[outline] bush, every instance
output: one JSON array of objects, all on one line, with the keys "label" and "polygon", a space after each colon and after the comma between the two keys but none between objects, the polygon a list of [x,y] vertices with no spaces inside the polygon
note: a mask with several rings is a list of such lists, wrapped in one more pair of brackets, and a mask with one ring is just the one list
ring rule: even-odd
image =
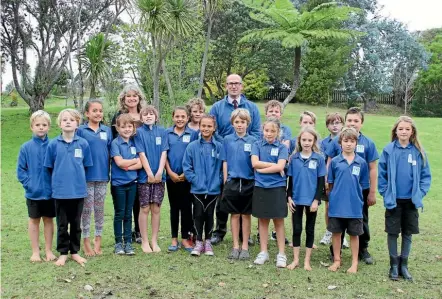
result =
[{"label": "bush", "polygon": [[422,88],[417,91],[411,105],[411,111],[414,116],[425,117],[442,117],[442,85],[438,88],[432,89],[426,89]]},{"label": "bush", "polygon": [[269,79],[265,73],[261,72],[257,73],[252,73],[245,77],[244,82],[244,89],[243,93],[246,95],[249,100],[254,101],[260,101],[264,100],[264,98],[268,91],[267,83]]}]

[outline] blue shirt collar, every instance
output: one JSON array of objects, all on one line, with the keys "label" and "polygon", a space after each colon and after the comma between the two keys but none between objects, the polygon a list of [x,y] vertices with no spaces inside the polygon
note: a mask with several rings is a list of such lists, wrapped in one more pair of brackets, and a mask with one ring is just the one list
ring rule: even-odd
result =
[{"label": "blue shirt collar", "polygon": [[[193,130],[186,125],[185,127],[182,135],[187,134],[191,134],[195,131]],[[169,133],[174,133],[172,134],[178,135],[177,132],[176,134],[174,130],[176,126],[177,125],[173,125],[173,126],[169,128]]]},{"label": "blue shirt collar", "polygon": [[[351,164],[350,165],[354,163],[361,164],[361,163],[360,159],[364,159],[359,156],[359,155],[355,153],[355,157]],[[343,157],[343,153],[342,153],[337,156],[336,157],[338,163],[345,161],[347,164],[347,160]]]},{"label": "blue shirt collar", "polygon": [[246,133],[243,137],[239,137],[235,131],[234,134],[234,140],[236,141],[240,139],[245,140],[246,140],[246,139],[249,135],[246,131]]},{"label": "blue shirt collar", "polygon": [[[66,142],[63,138],[61,133],[57,138],[57,140],[64,142]],[[80,140],[79,139],[79,137],[75,134],[72,141]]]},{"label": "blue shirt collar", "polygon": [[48,137],[46,134],[45,136],[42,140],[39,136],[38,138],[34,133],[32,136],[32,139],[34,142],[43,143],[47,141],[48,141]]},{"label": "blue shirt collar", "polygon": [[279,147],[280,145],[280,141],[276,139],[273,143],[268,143],[265,139],[264,137],[262,140],[262,145],[266,145],[266,144]]},{"label": "blue shirt collar", "polygon": [[[400,143],[399,142],[397,138],[394,142],[394,143],[396,147],[404,149]],[[406,149],[410,149],[412,145],[410,142],[409,142],[407,146],[405,147]]]},{"label": "blue shirt collar", "polygon": [[118,144],[131,144],[131,139],[129,138],[128,142],[124,141],[124,139],[119,135],[118,134],[117,139]]},{"label": "blue shirt collar", "polygon": [[205,140],[201,135],[200,139],[199,139],[201,144],[213,144],[214,138],[213,136],[212,136],[210,141],[205,141]]},{"label": "blue shirt collar", "polygon": [[149,131],[153,130],[158,126],[155,124],[153,124],[151,129],[150,126],[151,125],[144,124],[144,122],[142,127]]},{"label": "blue shirt collar", "polygon": [[[88,122],[85,122],[83,125],[83,127],[89,130],[93,131],[93,129],[89,127]],[[100,121],[99,126],[97,132],[104,131],[105,131],[101,122]]]}]

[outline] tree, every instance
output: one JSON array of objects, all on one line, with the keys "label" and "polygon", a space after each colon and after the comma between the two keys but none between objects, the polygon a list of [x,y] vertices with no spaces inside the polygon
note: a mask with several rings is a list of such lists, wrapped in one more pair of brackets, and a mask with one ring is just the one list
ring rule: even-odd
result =
[{"label": "tree", "polygon": [[280,41],[282,47],[294,49],[293,68],[293,80],[290,93],[282,104],[287,105],[295,96],[300,84],[301,56],[303,46],[307,45],[309,41],[327,39],[338,39],[347,40],[358,35],[356,31],[345,29],[341,29],[341,23],[349,18],[350,14],[358,12],[358,9],[347,6],[340,6],[336,2],[324,3],[317,6],[310,11],[299,12],[289,0],[277,0],[273,1],[267,0],[245,0],[244,4],[258,12],[256,14],[251,12],[250,17],[265,24],[266,28],[252,30],[245,36],[240,41],[250,41],[259,39]]},{"label": "tree", "polygon": [[197,97],[201,98],[203,90],[204,84],[204,79],[208,56],[211,33],[214,20],[214,16],[216,12],[220,9],[222,4],[222,0],[202,0],[203,8],[204,19],[207,24],[207,28],[205,40],[205,46],[201,65],[201,69]]},{"label": "tree", "polygon": [[96,98],[98,92],[96,91],[99,80],[104,79],[109,73],[110,67],[110,63],[113,58],[114,49],[112,41],[105,39],[105,35],[102,33],[98,33],[98,34],[90,38],[80,56],[79,59],[84,67],[84,75],[88,78],[90,85],[90,98]]},{"label": "tree", "polygon": [[161,71],[165,66],[164,60],[174,44],[178,41],[193,34],[198,29],[199,19],[197,13],[197,3],[193,0],[137,0],[137,6],[141,13],[141,20],[144,26],[144,30],[150,33],[150,45],[152,52],[152,61],[153,97],[153,105],[159,110],[160,98],[160,79]]},{"label": "tree", "polygon": [[[2,26],[1,39],[11,63],[13,80],[16,90],[33,111],[44,108],[45,99],[60,76],[72,51],[75,50],[77,26],[81,32],[88,32],[103,21],[108,15],[108,10],[111,0],[101,0],[82,3],[76,2],[40,0],[8,0],[2,2]],[[30,69],[28,53],[29,50],[36,54],[37,59],[35,70]],[[76,20],[81,19],[81,23]]]}]

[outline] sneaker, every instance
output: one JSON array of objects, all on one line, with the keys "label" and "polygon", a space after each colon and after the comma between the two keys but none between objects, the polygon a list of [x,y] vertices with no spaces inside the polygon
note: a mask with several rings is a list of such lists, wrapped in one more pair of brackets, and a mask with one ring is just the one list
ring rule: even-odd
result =
[{"label": "sneaker", "polygon": [[332,233],[329,231],[327,229],[323,237],[320,241],[320,244],[327,245],[331,244],[331,241]]},{"label": "sneaker", "polygon": [[238,248],[233,248],[230,253],[228,257],[228,259],[233,259],[231,260],[238,259],[239,259],[240,251]]},{"label": "sneaker", "polygon": [[196,256],[200,256],[204,251],[204,245],[202,241],[196,241],[196,242],[195,246],[191,252],[191,255]]},{"label": "sneaker", "polygon": [[124,255],[125,253],[123,246],[123,244],[121,243],[117,243],[116,245],[115,243],[115,248],[114,253],[118,255]]},{"label": "sneaker", "polygon": [[269,256],[267,252],[262,252],[264,251],[260,252],[254,261],[254,264],[261,265],[262,265],[267,261],[269,260]]},{"label": "sneaker", "polygon": [[248,250],[241,250],[240,255],[239,253],[239,258],[237,259],[242,260],[248,260],[250,259],[250,255]]},{"label": "sneaker", "polygon": [[136,232],[135,235],[135,242],[139,244],[143,243],[142,242],[142,238],[140,232]]},{"label": "sneaker", "polygon": [[368,265],[374,264],[373,263],[373,259],[372,257],[366,248],[363,248],[359,253],[359,260],[365,261],[364,262]]},{"label": "sneaker", "polygon": [[204,254],[210,256],[214,256],[214,254],[211,242],[210,240],[206,240],[204,244]]},{"label": "sneaker", "polygon": [[348,249],[350,247],[346,237],[344,237],[343,246],[342,244],[343,248]]},{"label": "sneaker", "polygon": [[133,248],[131,243],[126,243],[124,247],[124,251],[126,255],[135,255],[135,253],[134,248]]},{"label": "sneaker", "polygon": [[216,245],[217,245],[223,241],[223,238],[217,235],[214,235],[210,240],[211,244]]},{"label": "sneaker", "polygon": [[286,268],[287,264],[287,258],[285,254],[282,254],[278,253],[276,257],[276,267],[281,268]]}]

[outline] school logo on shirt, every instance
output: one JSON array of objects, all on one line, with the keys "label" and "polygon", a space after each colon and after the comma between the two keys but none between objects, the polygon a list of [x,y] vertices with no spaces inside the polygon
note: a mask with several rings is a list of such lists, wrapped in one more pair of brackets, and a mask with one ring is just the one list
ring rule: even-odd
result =
[{"label": "school logo on shirt", "polygon": [[247,152],[251,152],[251,144],[244,144],[244,151]]},{"label": "school logo on shirt", "polygon": [[358,166],[353,166],[352,170],[352,174],[358,176],[359,176],[360,172],[360,167]]},{"label": "school logo on shirt", "polygon": [[131,154],[134,155],[136,154],[136,147],[130,147]]},{"label": "school logo on shirt", "polygon": [[408,163],[412,163],[413,162],[412,155],[413,154],[409,154],[408,157]]},{"label": "school logo on shirt", "polygon": [[184,135],[183,138],[183,142],[185,143],[189,143],[190,141],[190,135]]},{"label": "school logo on shirt", "polygon": [[317,161],[313,160],[310,160],[309,163],[308,168],[311,169],[316,169],[317,167]]},{"label": "school logo on shirt", "polygon": [[74,156],[76,158],[82,158],[82,149],[75,149]]},{"label": "school logo on shirt", "polygon": [[156,145],[161,145],[161,137],[156,137]]},{"label": "school logo on shirt", "polygon": [[213,148],[211,152],[212,157],[215,157],[215,151]]},{"label": "school logo on shirt", "polygon": [[356,148],[356,152],[359,153],[364,153],[365,148],[364,145],[362,145],[358,144]]},{"label": "school logo on shirt", "polygon": [[107,132],[100,132],[100,139],[103,140],[107,140],[108,136],[107,138]]},{"label": "school logo on shirt", "polygon": [[272,148],[271,151],[271,156],[278,156],[279,152],[279,149],[277,148]]},{"label": "school logo on shirt", "polygon": [[412,163],[413,166],[416,166],[417,162],[416,164],[416,160],[413,160]]}]

